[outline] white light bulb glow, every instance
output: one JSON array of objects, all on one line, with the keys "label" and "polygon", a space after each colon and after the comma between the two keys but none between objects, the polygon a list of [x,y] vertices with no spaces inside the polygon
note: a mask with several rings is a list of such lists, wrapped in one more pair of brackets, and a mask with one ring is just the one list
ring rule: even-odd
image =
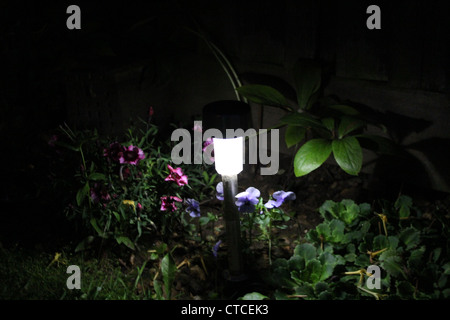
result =
[{"label": "white light bulb glow", "polygon": [[236,137],[238,138],[226,139],[213,138],[215,166],[217,172],[222,175],[234,175],[240,173],[243,169],[243,137]]}]

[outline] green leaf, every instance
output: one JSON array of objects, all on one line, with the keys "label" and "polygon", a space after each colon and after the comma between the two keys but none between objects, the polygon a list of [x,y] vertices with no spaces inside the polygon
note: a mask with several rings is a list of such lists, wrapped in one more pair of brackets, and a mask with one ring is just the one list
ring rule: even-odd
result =
[{"label": "green leaf", "polygon": [[420,232],[414,228],[410,227],[403,230],[402,231],[399,236],[399,238],[406,246],[407,251],[417,245],[420,241]]},{"label": "green leaf", "polygon": [[407,279],[406,274],[405,274],[401,265],[401,259],[399,256],[393,255],[395,256],[390,256],[388,257],[381,263],[381,267],[392,276],[397,277],[401,275],[406,279]]},{"label": "green leaf", "polygon": [[103,174],[102,173],[98,173],[94,172],[95,173],[90,174],[88,178],[90,180],[98,181],[101,180],[106,180],[106,176]]},{"label": "green leaf", "polygon": [[116,236],[116,238],[115,238],[118,244],[123,244],[129,248],[133,250],[135,250],[136,249],[134,244],[128,237],[124,236]]},{"label": "green leaf", "polygon": [[360,146],[358,141],[355,137],[349,136],[345,138],[332,141],[332,148],[334,157],[339,166],[347,173],[351,175],[357,175],[361,169],[362,165],[362,159],[363,155],[361,146]]},{"label": "green leaf", "polygon": [[166,254],[162,260],[161,263],[161,270],[163,277],[163,281],[165,286],[165,290],[167,295],[167,299],[170,300],[171,294],[171,290],[172,284],[175,278],[175,274],[177,269],[175,264],[173,260],[170,255],[171,254]]},{"label": "green leaf", "polygon": [[90,221],[91,226],[93,227],[100,237],[104,237],[104,235],[102,231],[99,227],[95,218],[91,218]]},{"label": "green leaf", "polygon": [[78,206],[81,206],[83,200],[88,194],[90,190],[90,187],[88,182],[86,182],[86,183],[83,187],[78,190],[76,197],[76,201]]},{"label": "green leaf", "polygon": [[296,177],[303,176],[311,172],[319,167],[327,160],[330,155],[332,150],[332,146],[329,140],[322,139],[312,139],[305,143],[297,152],[294,159],[294,172]]},{"label": "green leaf", "polygon": [[330,131],[332,132],[334,130],[335,122],[334,118],[323,118],[321,121],[324,126]]},{"label": "green leaf", "polygon": [[304,109],[309,109],[312,105],[311,97],[317,92],[320,87],[321,83],[321,69],[320,65],[315,62],[311,60],[299,60],[294,67],[294,80],[295,86],[297,93],[297,97],[299,108]]},{"label": "green leaf", "polygon": [[446,275],[450,275],[450,262],[447,263],[442,266],[443,271],[444,269],[444,274]]},{"label": "green leaf", "polygon": [[317,253],[316,250],[316,249],[313,245],[308,243],[304,243],[304,244],[297,245],[295,249],[294,250],[294,255],[302,257],[306,261],[311,260],[315,258]]},{"label": "green leaf", "polygon": [[270,299],[266,296],[261,294],[262,293],[255,292],[251,292],[253,293],[248,293],[244,295],[245,296],[239,298],[238,300],[259,300]]},{"label": "green leaf", "polygon": [[394,205],[395,209],[398,210],[399,216],[401,218],[408,218],[410,215],[410,210],[412,206],[412,199],[409,197],[404,195],[400,195],[402,196],[399,196]]},{"label": "green leaf", "polygon": [[354,118],[346,116],[343,116],[339,124],[338,131],[338,135],[339,139],[343,138],[344,136],[357,129],[363,126],[364,124],[361,120]]},{"label": "green leaf", "polygon": [[312,116],[306,113],[293,112],[284,116],[280,119],[280,123],[295,126],[299,126],[307,128],[319,128],[323,129],[325,128],[321,122]]},{"label": "green leaf", "polygon": [[259,104],[284,107],[288,105],[286,98],[277,90],[269,86],[265,85],[251,84],[253,85],[245,85],[240,87],[236,89],[238,93],[252,101]]},{"label": "green leaf", "polygon": [[293,147],[291,146],[295,145],[300,142],[305,138],[306,129],[301,127],[296,126],[288,125],[286,130],[285,137],[285,141],[288,148]]},{"label": "green leaf", "polygon": [[343,114],[352,116],[359,115],[359,111],[354,108],[347,105],[330,105],[332,106],[328,106],[328,108],[339,111],[340,112]]}]

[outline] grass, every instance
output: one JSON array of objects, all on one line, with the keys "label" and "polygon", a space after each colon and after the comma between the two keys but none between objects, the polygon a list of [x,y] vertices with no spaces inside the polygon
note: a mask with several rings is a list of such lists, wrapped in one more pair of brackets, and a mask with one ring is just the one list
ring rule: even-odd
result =
[{"label": "grass", "polygon": [[[131,300],[152,299],[151,292],[145,284],[143,272],[145,266],[124,269],[116,259],[110,258],[104,258],[100,260],[93,258],[86,258],[81,254],[70,254],[62,251],[58,262],[51,263],[54,259],[54,253],[38,252],[17,247],[8,249],[0,248],[0,300]],[[68,265],[79,265],[81,273],[81,289],[68,289],[66,283],[71,274],[66,273]]]}]

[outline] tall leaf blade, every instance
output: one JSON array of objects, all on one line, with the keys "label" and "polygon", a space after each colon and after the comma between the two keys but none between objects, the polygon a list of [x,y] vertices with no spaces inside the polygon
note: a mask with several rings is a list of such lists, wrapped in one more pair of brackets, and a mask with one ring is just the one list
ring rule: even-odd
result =
[{"label": "tall leaf blade", "polygon": [[331,153],[332,147],[330,141],[323,139],[312,139],[305,143],[297,152],[294,159],[294,172],[296,177],[303,176],[311,172],[319,167],[327,160]]},{"label": "tall leaf blade", "polygon": [[265,85],[260,85],[254,84],[252,85],[245,85],[240,87],[236,89],[238,93],[250,100],[256,103],[265,105],[278,106],[284,107],[287,106],[287,101],[285,97],[277,90],[269,86]]},{"label": "tall leaf blade", "polygon": [[358,141],[355,137],[350,136],[343,139],[333,140],[332,143],[332,148],[335,160],[342,169],[347,173],[351,175],[357,175],[361,169],[362,165],[362,149]]},{"label": "tall leaf blade", "polygon": [[297,92],[297,96],[298,104],[301,109],[309,109],[312,104],[311,98],[313,94],[317,92],[320,86],[321,82],[321,69],[319,65],[315,62],[310,60],[299,60],[294,67],[294,77],[295,85]]},{"label": "tall leaf blade", "polygon": [[163,276],[163,280],[167,297],[168,301],[169,299],[170,301],[171,295],[172,284],[175,278],[175,274],[177,269],[175,264],[173,260],[170,255],[171,254],[166,254],[163,258],[161,262],[161,271]]}]

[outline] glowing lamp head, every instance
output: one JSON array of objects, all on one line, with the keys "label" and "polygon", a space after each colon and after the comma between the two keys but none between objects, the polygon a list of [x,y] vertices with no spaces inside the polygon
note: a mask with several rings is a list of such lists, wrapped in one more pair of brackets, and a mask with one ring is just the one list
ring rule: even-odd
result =
[{"label": "glowing lamp head", "polygon": [[243,170],[243,137],[239,137],[237,138],[225,139],[213,138],[215,164],[215,168],[218,173],[222,175],[235,175],[239,173]]}]

